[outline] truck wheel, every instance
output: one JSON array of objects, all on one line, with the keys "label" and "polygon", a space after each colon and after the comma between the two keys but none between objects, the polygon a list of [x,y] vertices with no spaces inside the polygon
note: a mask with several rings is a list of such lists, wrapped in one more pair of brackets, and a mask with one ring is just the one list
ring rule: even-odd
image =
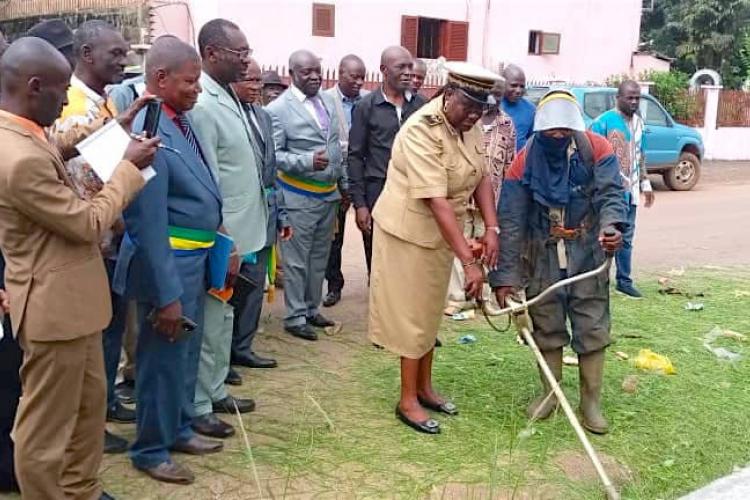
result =
[{"label": "truck wheel", "polygon": [[690,190],[696,185],[700,178],[701,170],[701,160],[695,155],[688,152],[683,152],[680,156],[677,165],[666,171],[663,175],[664,182],[669,189],[677,191],[686,191]]}]

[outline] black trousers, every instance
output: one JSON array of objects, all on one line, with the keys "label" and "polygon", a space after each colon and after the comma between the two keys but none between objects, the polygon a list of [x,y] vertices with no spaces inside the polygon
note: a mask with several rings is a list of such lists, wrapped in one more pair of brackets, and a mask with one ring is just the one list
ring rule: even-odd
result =
[{"label": "black trousers", "polygon": [[[369,211],[372,212],[377,201],[384,188],[385,179],[371,177],[365,179],[365,200]],[[372,255],[372,233],[362,233],[363,238],[363,242],[369,279],[371,269]]]},{"label": "black trousers", "polygon": [[10,436],[12,430],[21,392],[21,385],[19,372],[23,356],[18,342],[14,339],[8,315],[3,320],[4,337],[0,340],[0,492],[19,491],[14,472],[14,462],[13,458],[14,446]]},{"label": "black trousers", "polygon": [[326,270],[325,277],[327,284],[328,293],[342,292],[345,282],[341,268],[342,262],[342,251],[344,239],[346,217],[347,211],[340,204],[337,215],[337,226],[338,230],[333,239]]}]

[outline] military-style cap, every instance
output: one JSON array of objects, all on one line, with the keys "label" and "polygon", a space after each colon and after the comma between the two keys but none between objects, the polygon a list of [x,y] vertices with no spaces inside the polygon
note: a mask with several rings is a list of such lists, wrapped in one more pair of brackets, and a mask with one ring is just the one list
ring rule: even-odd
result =
[{"label": "military-style cap", "polygon": [[262,82],[263,87],[270,86],[274,86],[274,85],[283,87],[285,90],[288,86],[282,80],[278,73],[272,70],[268,70],[263,72],[261,76]]},{"label": "military-style cap", "polygon": [[585,131],[586,128],[581,109],[575,97],[570,91],[563,89],[553,89],[546,93],[537,106],[534,124],[534,132],[555,129],[568,129],[581,132]]},{"label": "military-style cap", "polygon": [[490,97],[490,92],[496,81],[502,80],[502,77],[482,67],[475,64],[464,62],[451,62],[445,64],[445,68],[448,72],[447,83],[454,85],[472,100],[485,105],[494,103],[494,99]]},{"label": "military-style cap", "polygon": [[27,36],[42,38],[54,46],[58,50],[73,46],[73,32],[65,23],[62,19],[49,19],[36,24],[27,32]]}]

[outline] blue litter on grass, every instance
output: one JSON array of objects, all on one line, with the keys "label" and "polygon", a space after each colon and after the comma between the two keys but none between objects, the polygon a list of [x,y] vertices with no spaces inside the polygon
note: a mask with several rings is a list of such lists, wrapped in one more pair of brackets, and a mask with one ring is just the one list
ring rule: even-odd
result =
[{"label": "blue litter on grass", "polygon": [[465,335],[459,338],[457,342],[460,344],[469,344],[476,343],[477,341],[476,337],[472,335],[468,334],[470,335]]}]

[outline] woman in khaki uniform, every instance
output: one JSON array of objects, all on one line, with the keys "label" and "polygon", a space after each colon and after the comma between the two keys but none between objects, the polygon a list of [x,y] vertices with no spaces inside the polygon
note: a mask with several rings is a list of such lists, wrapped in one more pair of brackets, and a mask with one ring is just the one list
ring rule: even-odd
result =
[{"label": "woman in khaki uniform", "polygon": [[[482,262],[494,268],[498,250],[496,214],[489,175],[485,166],[482,129],[476,124],[488,104],[489,92],[498,76],[480,67],[464,63],[453,63],[448,66],[448,83],[441,93],[409,118],[395,139],[385,187],[373,211],[374,227],[369,326],[370,340],[401,357],[401,396],[396,412],[398,418],[418,431],[436,435],[440,430],[438,422],[430,418],[426,408],[452,415],[457,413],[456,407],[433,390],[431,379],[433,350],[440,323],[454,255],[460,260],[466,276],[466,292],[470,297],[480,298],[483,282]],[[463,234],[463,222],[470,197],[475,200],[487,228],[483,238],[482,260],[476,258]]]}]

